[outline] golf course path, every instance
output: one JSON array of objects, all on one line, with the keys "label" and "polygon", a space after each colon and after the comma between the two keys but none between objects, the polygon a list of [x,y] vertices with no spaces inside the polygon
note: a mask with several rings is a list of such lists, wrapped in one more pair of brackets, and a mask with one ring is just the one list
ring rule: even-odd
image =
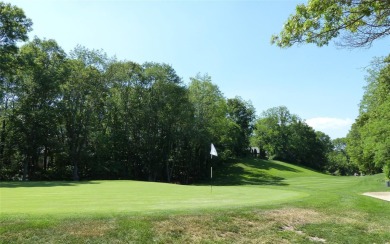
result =
[{"label": "golf course path", "polygon": [[367,193],[363,193],[363,195],[373,197],[384,200],[389,201],[390,201],[390,192],[365,192]]}]

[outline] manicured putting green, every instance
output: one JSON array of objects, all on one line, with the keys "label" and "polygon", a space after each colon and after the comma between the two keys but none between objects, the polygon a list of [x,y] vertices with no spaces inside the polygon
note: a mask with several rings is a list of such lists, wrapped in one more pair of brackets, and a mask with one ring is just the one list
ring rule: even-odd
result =
[{"label": "manicured putting green", "polygon": [[131,181],[92,181],[79,183],[67,182],[20,182],[0,183],[1,203],[0,213],[4,216],[17,214],[40,215],[53,215],[109,214],[164,211],[180,210],[197,210],[217,208],[230,208],[255,205],[262,205],[280,203],[290,201],[308,196],[308,194],[299,191],[274,189],[255,186],[214,186],[211,193],[211,186],[192,186],[158,183]]}]

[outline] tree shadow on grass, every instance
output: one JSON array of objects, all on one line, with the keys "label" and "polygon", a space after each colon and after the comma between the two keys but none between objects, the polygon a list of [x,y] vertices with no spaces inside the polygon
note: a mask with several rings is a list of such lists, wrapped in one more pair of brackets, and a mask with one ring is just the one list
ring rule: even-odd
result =
[{"label": "tree shadow on grass", "polygon": [[275,163],[271,161],[251,158],[246,159],[242,159],[239,163],[231,163],[230,165],[216,168],[215,173],[215,178],[211,183],[214,185],[224,186],[235,185],[269,185],[284,186],[289,185],[284,182],[285,178],[273,175],[268,172],[271,169],[275,169],[281,171],[301,172],[294,168]]},{"label": "tree shadow on grass", "polygon": [[33,187],[49,187],[68,186],[75,186],[87,184],[100,184],[99,182],[85,181],[3,181],[5,182],[0,182],[0,188],[12,188]]},{"label": "tree shadow on grass", "polygon": [[296,173],[303,172],[299,170],[292,167],[291,167],[276,163],[272,161],[259,159],[253,158],[254,159],[248,158],[241,160],[242,163],[254,168],[256,168],[262,170],[266,170],[275,169],[281,171],[285,171],[296,172]]}]

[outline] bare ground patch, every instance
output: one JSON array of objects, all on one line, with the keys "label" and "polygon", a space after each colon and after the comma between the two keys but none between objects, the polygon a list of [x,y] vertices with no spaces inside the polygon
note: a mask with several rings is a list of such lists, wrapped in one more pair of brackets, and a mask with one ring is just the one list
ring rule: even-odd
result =
[{"label": "bare ground patch", "polygon": [[315,236],[311,236],[300,230],[298,230],[299,227],[310,223],[319,223],[327,219],[324,215],[320,213],[313,210],[307,209],[289,208],[285,209],[274,210],[266,213],[266,218],[279,224],[282,231],[292,232],[302,236],[314,242],[319,242],[326,243],[325,239]]},{"label": "bare ground patch", "polygon": [[235,243],[303,243],[307,242],[322,243],[329,242],[319,233],[305,232],[305,226],[338,223],[342,225],[357,226],[366,229],[367,233],[377,233],[383,232],[386,227],[373,223],[364,222],[368,215],[356,212],[346,212],[341,215],[321,212],[312,209],[290,208],[281,209],[265,211],[259,210],[241,213],[229,213],[225,215],[217,215],[177,216],[154,222],[154,230],[157,243],[202,243],[206,242]]},{"label": "bare ground patch", "polygon": [[309,240],[313,242],[326,242],[326,240],[315,236],[310,236],[299,230],[300,227],[306,224],[320,222],[324,220],[323,214],[310,210],[294,208],[268,211],[253,211],[249,213],[219,216],[177,216],[156,222],[154,227],[158,242],[163,243],[200,243],[205,241],[235,243],[289,243],[300,242]]},{"label": "bare ground patch", "polygon": [[79,237],[99,237],[103,236],[108,232],[116,227],[116,225],[114,221],[93,220],[94,221],[78,222],[77,223],[77,224],[68,223],[62,226],[61,230],[67,234]]}]

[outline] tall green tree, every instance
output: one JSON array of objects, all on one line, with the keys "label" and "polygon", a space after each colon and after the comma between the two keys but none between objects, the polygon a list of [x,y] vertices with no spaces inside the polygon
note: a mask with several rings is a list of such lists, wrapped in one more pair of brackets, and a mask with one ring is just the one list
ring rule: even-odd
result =
[{"label": "tall green tree", "polygon": [[3,165],[9,163],[9,159],[6,159],[5,152],[7,146],[9,150],[13,145],[6,145],[7,134],[10,134],[7,130],[7,122],[9,119],[9,109],[13,100],[15,99],[15,80],[14,76],[18,66],[17,57],[17,52],[18,50],[17,43],[21,41],[26,41],[28,38],[27,34],[31,29],[32,24],[31,20],[26,17],[22,9],[19,8],[8,3],[8,4],[1,1],[0,4],[0,124],[0,164]]},{"label": "tall green tree", "polygon": [[213,84],[210,76],[206,74],[202,75],[198,73],[195,77],[191,78],[191,82],[188,88],[189,90],[189,99],[194,109],[194,130],[197,134],[193,135],[192,146],[195,149],[193,157],[197,159],[197,163],[193,171],[200,175],[204,174],[205,170],[208,165],[210,156],[209,153],[211,143],[215,144],[219,150],[221,157],[225,157],[230,156],[231,152],[229,152],[228,147],[231,141],[228,132],[237,124],[227,119],[227,106],[226,101],[218,87],[214,84]]},{"label": "tall green tree", "polygon": [[295,14],[291,15],[288,19],[279,35],[273,35],[271,41],[281,47],[289,47],[295,44],[306,43],[313,43],[319,46],[327,45],[329,41],[341,35],[340,41],[337,44],[341,46],[354,47],[366,47],[371,45],[373,41],[390,35],[390,3],[386,0],[329,0],[325,1],[319,0],[309,0],[307,4],[301,4],[297,5]]},{"label": "tall green tree", "polygon": [[1,89],[0,98],[2,102],[2,108],[7,101],[3,101],[5,94],[9,87],[9,85],[4,83],[9,82],[9,76],[13,74],[17,65],[16,59],[16,55],[18,50],[17,43],[21,41],[25,41],[28,40],[28,33],[31,29],[32,24],[31,20],[26,17],[22,9],[19,8],[8,3],[8,4],[1,1],[0,4],[0,85]]},{"label": "tall green tree", "polygon": [[14,56],[17,52],[17,42],[22,41],[26,41],[28,38],[28,32],[31,30],[32,22],[29,18],[26,17],[23,10],[19,8],[8,3],[1,2],[0,3],[0,80],[1,82],[5,73],[12,72],[14,63]]},{"label": "tall green tree", "polygon": [[299,119],[292,122],[288,127],[288,141],[286,151],[286,161],[294,162],[308,166],[312,168],[319,169],[326,163],[325,156],[324,148],[325,142],[329,137],[321,132],[316,132],[309,126],[305,123]]},{"label": "tall green tree", "polygon": [[349,155],[348,155],[346,150],[347,144],[347,139],[345,138],[339,138],[332,140],[333,149],[328,153],[327,158],[328,158],[328,162],[325,168],[325,171],[337,175],[353,175],[353,174],[358,172],[358,168],[357,165],[353,164],[350,159]]},{"label": "tall green tree", "polygon": [[144,159],[145,168],[148,175],[148,179],[153,181],[164,178],[170,182],[176,154],[175,148],[177,144],[178,135],[180,135],[182,130],[180,120],[187,114],[185,110],[189,107],[187,95],[181,79],[172,67],[166,64],[146,63],[144,69],[145,79],[149,82],[147,103],[145,107],[147,119],[145,124],[146,126],[145,142],[144,147],[147,150]]},{"label": "tall green tree", "polygon": [[65,76],[64,71],[64,65],[66,56],[64,52],[54,40],[43,40],[36,38],[21,48],[20,53],[20,57],[23,62],[22,67],[18,72],[17,76],[18,80],[18,87],[16,92],[17,100],[13,110],[11,120],[14,130],[14,141],[23,156],[23,166],[24,164],[23,177],[26,181],[28,177],[33,178],[38,162],[38,160],[43,151],[51,147],[51,143],[56,132],[58,122],[57,103],[60,98],[60,85],[63,81]]},{"label": "tall green tree", "polygon": [[110,94],[107,105],[108,111],[109,142],[112,146],[110,152],[113,164],[125,174],[121,177],[130,177],[138,179],[155,181],[156,180],[169,182],[173,180],[186,181],[189,177],[187,173],[192,171],[187,168],[186,163],[191,161],[188,156],[189,143],[192,126],[192,110],[188,98],[187,90],[182,83],[182,81],[171,66],[165,64],[149,63],[142,65],[131,62],[113,62],[106,73],[110,85]]},{"label": "tall green tree", "polygon": [[365,93],[361,102],[359,115],[347,137],[348,140],[347,151],[350,156],[352,161],[357,164],[362,171],[368,173],[376,173],[383,167],[387,174],[390,163],[390,136],[389,132],[390,116],[390,63],[389,58],[385,58],[383,64],[370,71],[370,75],[367,79],[368,85],[366,86]]},{"label": "tall green tree", "polygon": [[236,97],[231,99],[227,99],[228,118],[230,119],[238,125],[238,131],[237,135],[234,139],[232,147],[232,152],[237,156],[241,156],[245,155],[248,150],[250,143],[250,137],[253,131],[254,122],[255,116],[255,109],[251,103],[243,100],[241,97]]},{"label": "tall green tree", "polygon": [[106,134],[108,148],[106,154],[109,155],[107,162],[110,167],[104,168],[110,168],[111,173],[116,173],[122,178],[143,179],[143,166],[141,162],[142,155],[144,127],[147,116],[145,109],[145,102],[147,99],[147,83],[144,77],[144,70],[142,66],[133,62],[113,62],[109,66],[105,75],[110,88],[107,103],[107,124],[108,130]]},{"label": "tall green tree", "polygon": [[[66,78],[61,86],[61,98],[59,102],[59,106],[64,129],[63,131],[65,138],[64,142],[66,145],[66,152],[68,160],[73,168],[73,180],[79,180],[80,177],[79,172],[80,164],[87,161],[82,159],[86,157],[86,149],[92,134],[95,133],[99,124],[99,114],[100,110],[104,108],[104,100],[105,89],[102,71],[97,68],[107,61],[101,57],[100,53],[95,51],[91,51],[82,47],[77,47],[71,55],[72,59],[69,59],[66,64],[67,71]],[[93,57],[88,59],[84,57]]]},{"label": "tall green tree", "polygon": [[347,146],[346,148],[348,155],[353,163],[357,165],[360,171],[367,174],[371,174],[379,172],[380,168],[375,166],[375,164],[373,160],[374,156],[373,152],[368,150],[364,150],[364,137],[361,131],[363,127],[364,127],[368,120],[368,116],[359,116],[355,121],[355,123],[351,126],[351,130],[349,132],[347,136]]},{"label": "tall green tree", "polygon": [[290,113],[286,107],[282,106],[279,107],[271,108],[263,112],[261,117],[256,121],[254,133],[252,140],[253,144],[258,146],[261,150],[265,150],[269,158],[282,160],[294,163],[305,165],[312,168],[318,169],[322,169],[327,162],[326,155],[331,149],[331,144],[329,136],[321,132],[316,132],[296,115]]},{"label": "tall green tree", "polygon": [[267,151],[268,156],[272,158],[284,159],[288,158],[287,154],[289,131],[288,127],[294,120],[298,116],[290,114],[289,110],[284,106],[277,107],[271,108],[263,112],[259,119],[256,123],[255,128],[255,137],[260,150],[264,150]]}]

